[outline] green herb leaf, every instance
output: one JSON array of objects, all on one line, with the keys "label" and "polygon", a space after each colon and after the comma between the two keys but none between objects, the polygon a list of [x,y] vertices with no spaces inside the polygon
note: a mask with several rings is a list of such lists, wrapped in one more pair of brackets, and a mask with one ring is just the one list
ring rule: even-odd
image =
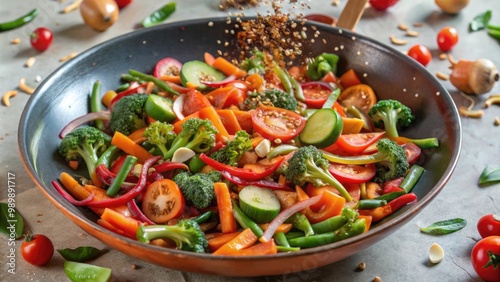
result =
[{"label": "green herb leaf", "polygon": [[452,219],[440,221],[434,223],[426,227],[422,227],[420,230],[424,233],[434,235],[443,235],[455,232],[465,227],[467,223],[465,219],[459,218],[454,218],[456,219]]},{"label": "green herb leaf", "polygon": [[487,184],[500,181],[500,166],[491,166],[489,165],[484,169],[479,178],[479,184],[484,185],[482,184]]},{"label": "green herb leaf", "polygon": [[492,16],[492,14],[491,10],[488,10],[484,12],[483,13],[476,15],[470,23],[470,30],[473,31],[477,31],[483,29],[485,29],[489,22]]},{"label": "green herb leaf", "polygon": [[148,27],[156,25],[162,22],[168,18],[176,9],[176,3],[174,2],[170,2],[154,12],[143,20],[141,24],[145,27]]},{"label": "green herb leaf", "polygon": [[15,240],[23,236],[24,226],[24,221],[22,217],[17,210],[13,207],[6,203],[0,203],[0,231],[10,237],[14,234]]},{"label": "green herb leaf", "polygon": [[105,252],[105,250],[100,250],[94,247],[88,246],[84,246],[73,249],[68,248],[64,249],[60,249],[56,250],[63,256],[63,258],[69,261],[82,262],[95,258],[99,256]]}]

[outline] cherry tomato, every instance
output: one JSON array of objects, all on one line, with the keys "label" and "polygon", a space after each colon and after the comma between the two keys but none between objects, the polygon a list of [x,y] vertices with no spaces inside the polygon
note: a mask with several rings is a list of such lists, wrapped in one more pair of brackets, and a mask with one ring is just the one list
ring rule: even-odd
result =
[{"label": "cherry tomato", "polygon": [[332,92],[332,87],[326,83],[322,82],[306,82],[301,85],[305,99],[305,103],[311,108],[321,108],[325,102]]},{"label": "cherry tomato", "polygon": [[54,252],[54,248],[53,244],[49,238],[44,235],[38,234],[32,235],[26,235],[26,240],[22,243],[21,248],[21,254],[25,261],[33,265],[40,266],[44,265],[49,262],[52,257]]},{"label": "cherry tomato", "polygon": [[500,281],[500,236],[489,236],[478,241],[473,248],[471,254],[471,259],[473,267],[476,272],[483,280],[488,281]]},{"label": "cherry tomato", "polygon": [[48,49],[52,43],[53,35],[52,31],[46,28],[40,27],[35,30],[30,36],[30,40],[31,46],[35,49],[40,51],[44,51]]},{"label": "cherry tomato", "polygon": [[129,5],[132,1],[133,0],[115,0],[115,1],[117,4],[119,8],[120,9],[121,9]]},{"label": "cherry tomato", "polygon": [[399,1],[397,0],[370,0],[369,2],[373,8],[380,11],[384,11],[390,7],[394,5]]},{"label": "cherry tomato", "polygon": [[422,45],[418,44],[410,48],[408,52],[408,56],[412,57],[414,59],[424,66],[425,66],[431,61],[432,57],[432,55],[428,48]]},{"label": "cherry tomato", "polygon": [[406,153],[407,161],[410,163],[408,164],[412,164],[416,163],[420,156],[422,151],[420,147],[413,143],[407,143],[403,145],[404,148]]},{"label": "cherry tomato", "polygon": [[358,154],[363,152],[367,148],[371,145],[378,141],[384,134],[384,132],[372,132],[370,133],[346,134],[340,135],[335,144],[336,144],[343,150],[349,153],[354,154]]},{"label": "cherry tomato", "polygon": [[375,176],[376,170],[374,164],[362,165],[351,165],[331,163],[328,169],[331,174],[339,181],[343,183],[355,184],[364,183],[370,180]]},{"label": "cherry tomato", "polygon": [[450,50],[457,44],[459,37],[458,38],[458,33],[456,29],[452,27],[444,27],[438,32],[437,37],[437,42],[438,46],[441,50],[445,52]]},{"label": "cherry tomato", "polygon": [[500,236],[500,216],[495,214],[487,214],[480,218],[477,224],[477,227],[478,231],[483,238],[485,238],[489,236]]},{"label": "cherry tomato", "polygon": [[366,113],[377,101],[376,95],[371,87],[365,84],[357,84],[359,85],[354,85],[347,88],[342,91],[337,100],[341,105],[347,108],[354,106],[362,111]]},{"label": "cherry tomato", "polygon": [[142,212],[152,221],[159,224],[168,222],[171,219],[177,218],[183,211],[185,204],[185,199],[180,189],[176,183],[169,179],[160,179],[150,184],[144,194],[142,205]]},{"label": "cherry tomato", "polygon": [[303,117],[296,113],[291,111],[275,107],[266,106],[260,105],[252,114],[252,122],[254,130],[266,139],[273,140],[279,139],[283,142],[287,142],[297,136],[304,128],[306,121]]}]

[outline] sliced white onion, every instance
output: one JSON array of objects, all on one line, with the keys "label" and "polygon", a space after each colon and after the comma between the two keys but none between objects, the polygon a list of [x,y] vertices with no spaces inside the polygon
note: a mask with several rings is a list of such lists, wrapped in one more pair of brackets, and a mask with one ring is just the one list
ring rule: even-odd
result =
[{"label": "sliced white onion", "polygon": [[180,94],[175,100],[172,107],[175,114],[178,120],[183,120],[185,117],[182,110],[185,98],[185,96],[184,94]]},{"label": "sliced white onion", "polygon": [[277,228],[283,223],[292,215],[316,203],[321,199],[322,195],[318,195],[296,203],[290,207],[280,212],[271,222],[261,238],[262,242],[266,242],[270,240],[274,234]]},{"label": "sliced white onion", "polygon": [[98,120],[109,121],[111,116],[110,112],[108,111],[101,111],[99,112],[91,112],[77,118],[69,122],[61,131],[59,135],[59,138],[64,138],[67,134],[71,132],[78,127],[91,121]]}]

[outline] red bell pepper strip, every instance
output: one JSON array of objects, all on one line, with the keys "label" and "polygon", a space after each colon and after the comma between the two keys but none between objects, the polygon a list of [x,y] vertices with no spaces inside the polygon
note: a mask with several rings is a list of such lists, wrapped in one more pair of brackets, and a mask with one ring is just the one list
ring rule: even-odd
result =
[{"label": "red bell pepper strip", "polygon": [[259,173],[254,172],[250,170],[235,167],[218,162],[212,159],[203,153],[200,155],[200,159],[206,164],[210,166],[219,171],[226,171],[230,174],[234,176],[238,177],[243,180],[250,181],[257,181],[269,176],[277,170],[284,162],[286,157],[282,157],[266,170],[266,171]]},{"label": "red bell pepper strip", "polygon": [[86,198],[82,200],[77,200],[63,188],[59,185],[59,183],[55,181],[51,181],[51,182],[56,190],[67,200],[72,204],[76,206],[84,206],[86,205],[93,200],[95,196],[95,192],[93,192]]},{"label": "red bell pepper strip", "polygon": [[144,162],[140,175],[139,180],[135,186],[130,190],[124,194],[116,198],[108,199],[97,201],[93,201],[87,204],[88,207],[99,207],[103,208],[113,206],[126,204],[133,199],[139,195],[146,187],[148,170],[155,163],[163,157],[161,156],[157,156],[152,158],[151,158]]},{"label": "red bell pepper strip", "polygon": [[189,170],[189,168],[186,164],[178,162],[170,162],[166,161],[153,167],[154,168],[156,172],[161,173],[175,169],[180,169]]},{"label": "red bell pepper strip", "polygon": [[276,182],[264,179],[259,180],[255,181],[247,181],[240,178],[236,176],[232,175],[227,171],[222,171],[222,176],[230,182],[237,185],[242,186],[247,186],[252,185],[260,187],[267,188],[273,190],[279,190],[292,191],[294,190],[286,185],[283,185]]},{"label": "red bell pepper strip", "polygon": [[374,222],[378,221],[390,215],[398,210],[404,206],[411,203],[417,199],[417,195],[413,193],[409,193],[401,196],[391,201],[385,205],[377,208],[371,209],[359,210],[360,215],[368,216],[372,216],[373,223]]}]

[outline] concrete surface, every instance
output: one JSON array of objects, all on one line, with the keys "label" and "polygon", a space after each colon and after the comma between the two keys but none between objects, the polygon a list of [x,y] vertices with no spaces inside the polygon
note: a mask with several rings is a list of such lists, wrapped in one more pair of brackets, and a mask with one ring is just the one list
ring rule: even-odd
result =
[{"label": "concrete surface", "polygon": [[[372,281],[376,275],[384,281],[479,281],[470,263],[470,252],[479,235],[476,230],[476,221],[485,213],[500,213],[500,201],[499,184],[481,188],[477,184],[479,175],[487,164],[500,164],[498,139],[500,127],[493,126],[493,118],[500,115],[498,105],[485,110],[485,115],[480,119],[462,118],[463,132],[463,149],[458,165],[452,177],[438,197],[412,221],[392,235],[368,249],[340,262],[314,270],[278,276],[254,278],[231,278],[185,273],[160,267],[131,258],[113,250],[91,263],[113,268],[113,281]],[[72,1],[38,0],[9,1],[0,0],[0,22],[15,18],[36,7],[41,8],[41,13],[35,21],[19,29],[0,33],[0,94],[16,88],[21,77],[25,77],[30,85],[37,86],[36,76],[44,78],[62,64],[59,59],[73,52],[81,52],[99,43],[123,33],[132,32],[140,20],[163,3],[152,0],[136,0],[128,7],[121,11],[119,21],[106,32],[97,32],[84,25],[78,11],[62,15],[61,10]],[[458,15],[453,16],[442,13],[432,0],[402,1],[384,13],[367,8],[356,30],[404,52],[414,43],[424,44],[430,48],[433,54],[433,61],[427,66],[431,73],[441,72],[449,73],[447,62],[439,59],[440,52],[435,42],[436,32],[447,25],[456,27],[460,36],[459,44],[450,52],[454,58],[471,59],[488,58],[500,67],[500,43],[483,32],[468,33],[468,22],[477,14],[489,8],[493,11],[493,22],[500,25],[500,1],[474,1]],[[17,96],[11,99],[11,107],[0,106],[0,149],[0,198],[6,199],[8,173],[15,174],[16,206],[25,218],[33,232],[47,234],[55,243],[57,248],[74,247],[85,245],[104,247],[100,242],[92,238],[63,216],[40,193],[26,173],[20,158],[17,146],[17,128],[23,108],[29,98],[28,94],[20,92]],[[7,273],[8,248],[6,240],[2,239],[0,281],[64,281],[63,260],[57,253],[48,266],[37,268],[24,262],[19,254],[20,241],[16,241],[16,274]],[[214,16],[223,16],[228,13],[215,9],[214,1],[190,0],[178,0],[177,10],[166,22]],[[459,232],[439,237],[422,235],[417,228],[436,221],[460,216],[468,221],[468,225]],[[28,35],[37,26],[47,26],[55,32],[53,46],[41,54],[30,48]],[[345,1],[341,1],[341,7],[334,6],[330,0],[315,0],[310,3],[312,9],[303,13],[321,12],[338,17]],[[427,255],[429,247],[436,242],[444,248],[446,255],[443,261],[436,265],[430,265]],[[458,106],[470,103],[447,81],[443,81]],[[400,22],[421,33],[418,37],[406,37],[397,27]],[[404,46],[390,45],[389,34],[408,40],[409,44]],[[37,62],[30,68],[24,67],[25,60],[33,56]],[[360,262],[365,262],[367,266],[363,272],[354,271]],[[479,108],[488,95],[474,97]],[[489,93],[500,94],[500,83]],[[15,38],[21,39],[21,43],[15,46],[9,42]],[[422,23],[422,27],[413,27],[413,23]],[[245,14],[252,15],[256,10],[248,10]]]}]

